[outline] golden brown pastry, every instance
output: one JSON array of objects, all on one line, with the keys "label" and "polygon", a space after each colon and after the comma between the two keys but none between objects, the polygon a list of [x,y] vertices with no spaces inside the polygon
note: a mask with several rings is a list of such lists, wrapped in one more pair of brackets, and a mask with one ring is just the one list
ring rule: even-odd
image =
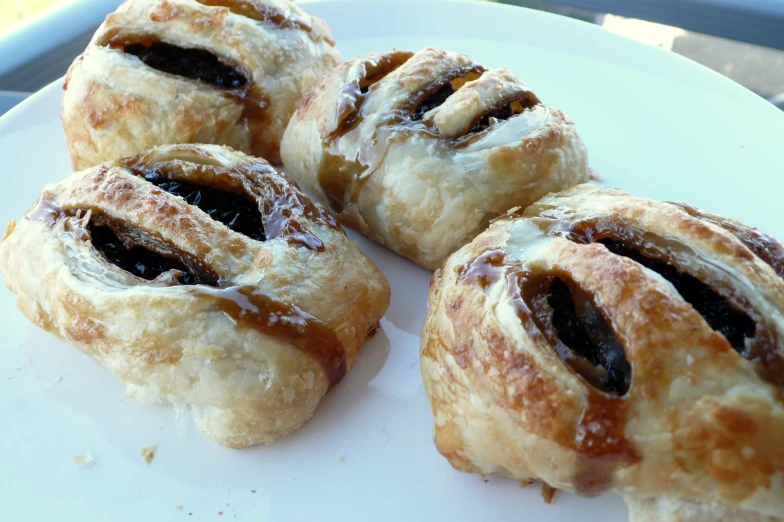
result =
[{"label": "golden brown pastry", "polygon": [[278,163],[280,139],[298,100],[326,72],[341,63],[329,29],[322,20],[307,15],[301,8],[287,0],[126,0],[99,28],[85,52],[74,61],[67,74],[61,115],[74,169],[83,169],[106,161],[137,154],[155,145],[181,143],[212,143],[225,145]]},{"label": "golden brown pastry", "polygon": [[158,147],[143,154],[86,170],[48,187],[23,219],[11,223],[0,245],[0,269],[10,290],[18,295],[18,308],[35,324],[74,344],[118,377],[130,395],[143,403],[166,402],[190,411],[200,429],[217,442],[234,448],[269,442],[297,428],[309,418],[325,393],[352,368],[362,343],[388,307],[389,289],[385,278],[324,209],[315,205],[267,162],[215,145],[183,145]]},{"label": "golden brown pastry", "polygon": [[287,171],[308,191],[328,203],[340,221],[428,269],[438,268],[449,254],[472,239],[488,222],[514,206],[526,206],[548,193],[588,180],[587,152],[572,122],[560,110],[542,103],[535,93],[506,69],[487,69],[464,55],[429,47],[416,53],[401,51],[366,55],[344,62],[308,93],[290,121],[281,144],[281,155]]},{"label": "golden brown pastry", "polygon": [[681,205],[630,197],[625,192],[583,185],[546,197],[527,209],[500,218],[468,245],[457,251],[433,277],[427,318],[422,331],[421,369],[435,417],[435,445],[457,470],[541,480],[554,487],[589,496],[613,490],[625,496],[633,522],[784,521],[784,282],[784,247],[758,230]]}]

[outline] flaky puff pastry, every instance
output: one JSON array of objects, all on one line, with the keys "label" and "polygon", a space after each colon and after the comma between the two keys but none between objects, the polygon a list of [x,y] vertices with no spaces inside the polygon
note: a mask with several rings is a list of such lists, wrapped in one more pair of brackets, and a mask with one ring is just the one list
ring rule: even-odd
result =
[{"label": "flaky puff pastry", "polygon": [[24,218],[10,224],[0,246],[0,269],[10,290],[18,295],[18,307],[35,324],[73,344],[121,379],[128,394],[143,403],[167,402],[190,411],[198,427],[217,442],[234,448],[269,442],[297,428],[309,418],[325,393],[350,370],[364,340],[386,310],[390,296],[387,280],[324,209],[315,205],[282,175],[265,162],[217,145],[160,146],[134,158],[108,163],[71,176],[59,184],[48,186]]},{"label": "flaky puff pastry", "polygon": [[540,479],[553,487],[592,497],[610,489],[625,496],[633,522],[771,521],[784,519],[784,370],[784,248],[770,237],[744,225],[685,206],[631,197],[624,192],[583,185],[546,197],[527,209],[500,218],[475,240],[455,253],[433,277],[427,317],[422,331],[421,370],[435,417],[435,441],[438,449],[457,470],[512,477],[521,480]]},{"label": "flaky puff pastry", "polygon": [[181,143],[212,143],[226,145],[264,158],[274,163],[279,162],[279,145],[282,134],[298,100],[324,73],[341,63],[327,24],[287,0],[126,0],[99,28],[86,50],[74,62],[67,73],[62,108],[62,119],[74,169],[83,169],[103,162],[137,154],[155,145]]},{"label": "flaky puff pastry", "polygon": [[506,69],[486,69],[465,55],[428,47],[416,53],[399,51],[361,56],[341,64],[306,95],[288,125],[280,146],[285,169],[309,191],[330,205],[340,221],[426,268],[438,268],[449,254],[470,240],[492,220],[514,206],[526,206],[544,195],[588,180],[587,152],[571,120],[559,110],[541,102],[535,93]]}]

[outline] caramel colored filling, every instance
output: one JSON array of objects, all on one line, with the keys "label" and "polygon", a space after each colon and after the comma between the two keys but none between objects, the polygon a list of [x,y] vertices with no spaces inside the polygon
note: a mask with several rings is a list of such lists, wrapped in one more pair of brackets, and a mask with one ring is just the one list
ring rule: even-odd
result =
[{"label": "caramel colored filling", "polygon": [[414,99],[411,105],[413,109],[411,113],[411,121],[420,121],[427,112],[441,105],[467,82],[480,77],[484,70],[481,66],[475,65],[459,68],[448,72],[430,85],[421,90],[421,94]]},{"label": "caramel colored filling", "polygon": [[412,120],[417,121],[421,120],[423,118],[424,114],[437,107],[443,104],[456,90],[452,87],[451,83],[447,83],[436,91],[425,100],[422,104],[417,107],[412,116]]},{"label": "caramel colored filling", "polygon": [[704,319],[712,329],[722,334],[730,343],[735,350],[742,354],[746,352],[746,340],[754,337],[756,329],[755,321],[746,313],[734,307],[729,301],[703,282],[688,274],[679,271],[671,264],[663,260],[648,257],[636,250],[610,239],[603,239],[599,241],[613,253],[628,258],[657,273],[673,285],[682,298],[690,304]]},{"label": "caramel colored filling", "polygon": [[623,395],[628,391],[631,381],[631,368],[622,347],[616,338],[603,315],[596,307],[588,295],[578,289],[573,290],[562,280],[557,278],[551,283],[547,300],[553,311],[552,321],[560,339],[572,352],[577,360],[571,359],[567,360],[574,369],[594,385],[606,391]]},{"label": "caramel colored filling", "polygon": [[623,349],[602,313],[594,304],[588,293],[584,292],[573,282],[563,277],[539,276],[524,283],[523,298],[534,322],[562,359],[588,382],[599,390],[623,396],[630,388],[632,371]]},{"label": "caramel colored filling", "polygon": [[236,89],[245,86],[249,79],[237,68],[225,63],[213,53],[199,49],[189,49],[158,41],[154,41],[147,45],[143,43],[137,43],[127,44],[121,47],[124,52],[136,56],[148,66],[160,71],[179,76],[200,81],[219,88]]},{"label": "caramel colored filling", "polygon": [[256,204],[243,195],[218,189],[210,186],[165,177],[155,172],[149,172],[144,175],[147,181],[173,195],[182,197],[186,202],[199,208],[215,220],[222,223],[232,230],[242,234],[254,240],[262,241],[266,239],[260,210]]},{"label": "caramel colored filling", "polygon": [[527,93],[521,93],[518,98],[510,102],[504,102],[498,107],[490,108],[488,112],[481,116],[467,134],[469,134],[482,131],[494,125],[499,121],[507,120],[513,116],[520,114],[526,110],[532,108],[541,102],[531,94]]},{"label": "caramel colored filling", "polygon": [[[181,273],[177,278],[177,282],[184,285],[204,284],[212,286],[216,286],[216,280],[202,267],[198,267],[196,262],[190,261],[187,266],[185,262],[187,256],[178,255],[169,247],[157,248],[153,242],[143,239],[141,235],[129,228],[118,223],[112,223],[103,218],[98,217],[91,219],[86,228],[89,232],[92,244],[97,251],[101,252],[108,262],[132,274],[147,280],[153,280],[168,271],[175,270]],[[158,250],[165,250],[165,254]]]}]

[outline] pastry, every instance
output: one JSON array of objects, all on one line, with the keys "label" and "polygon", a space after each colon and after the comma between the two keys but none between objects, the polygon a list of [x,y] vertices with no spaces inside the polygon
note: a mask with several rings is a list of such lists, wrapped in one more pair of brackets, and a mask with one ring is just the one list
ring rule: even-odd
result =
[{"label": "pastry", "polygon": [[784,521],[784,327],[784,246],[754,228],[683,205],[634,198],[621,191],[580,185],[500,218],[470,244],[457,251],[433,277],[427,318],[422,331],[421,369],[435,417],[436,448],[460,471],[505,475],[519,480],[540,479],[550,486],[588,496],[614,490],[625,497],[633,522]]},{"label": "pastry", "polygon": [[126,0],[99,28],[84,53],[75,60],[67,73],[62,108],[62,118],[73,167],[79,170],[107,161],[134,155],[156,145],[182,143],[210,143],[226,145],[277,163],[281,136],[298,100],[326,72],[341,63],[329,29],[322,20],[307,15],[301,8],[287,0]]},{"label": "pastry", "polygon": [[389,289],[386,279],[347,237],[330,213],[315,205],[267,162],[215,145],[161,146],[132,158],[111,162],[77,173],[58,184],[48,186],[23,219],[10,224],[0,244],[0,269],[10,290],[18,295],[18,306],[27,318],[90,355],[120,379],[129,395],[143,403],[166,402],[191,412],[198,427],[218,443],[233,447],[269,442],[297,428],[311,416],[324,394],[352,368],[361,345],[388,307]]},{"label": "pastry", "polygon": [[440,266],[448,255],[469,241],[493,219],[514,206],[526,206],[547,194],[588,180],[587,152],[570,119],[559,110],[543,103],[536,94],[507,69],[487,69],[461,54],[428,47],[416,53],[401,51],[366,55],[347,61],[323,78],[304,98],[288,125],[281,144],[281,155],[287,171],[308,191],[330,206],[344,225],[355,228],[394,251],[431,270]]}]

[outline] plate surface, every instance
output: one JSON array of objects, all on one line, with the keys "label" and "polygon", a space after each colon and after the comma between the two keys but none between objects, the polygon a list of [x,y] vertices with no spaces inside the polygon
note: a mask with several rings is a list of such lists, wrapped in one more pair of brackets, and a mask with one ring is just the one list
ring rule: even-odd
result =
[{"label": "plate surface", "polygon": [[[424,316],[430,273],[354,234],[352,235],[392,282],[392,303],[377,335],[365,345],[354,370],[326,397],[313,419],[298,431],[271,446],[236,451],[216,445],[195,429],[189,416],[177,416],[169,406],[142,406],[126,396],[114,377],[74,349],[30,325],[16,308],[13,294],[0,290],[0,323],[4,344],[0,355],[0,448],[0,502],[5,520],[139,521],[228,519],[299,521],[504,520],[621,522],[628,518],[621,498],[611,495],[590,501],[559,493],[551,506],[543,504],[536,485],[522,491],[515,481],[457,473],[436,451],[432,443],[432,417],[418,369],[419,330]],[[534,87],[543,99],[572,115],[589,149],[592,167],[604,176],[604,184],[652,198],[684,200],[714,212],[735,217],[784,238],[780,207],[784,186],[781,140],[784,135],[784,116],[760,98],[712,72],[674,55],[612,35],[597,27],[543,13],[496,5],[448,2],[393,2],[309,2],[304,8],[329,22],[344,58],[367,52],[432,45],[464,52],[486,66],[506,66]],[[0,120],[0,155],[3,159],[4,190],[0,191],[0,222],[22,216],[46,183],[58,181],[71,172],[59,118],[60,82],[39,92]],[[149,468],[139,455],[142,447],[152,444],[158,449]],[[88,452],[96,459],[90,466],[78,467],[71,456]]]}]

